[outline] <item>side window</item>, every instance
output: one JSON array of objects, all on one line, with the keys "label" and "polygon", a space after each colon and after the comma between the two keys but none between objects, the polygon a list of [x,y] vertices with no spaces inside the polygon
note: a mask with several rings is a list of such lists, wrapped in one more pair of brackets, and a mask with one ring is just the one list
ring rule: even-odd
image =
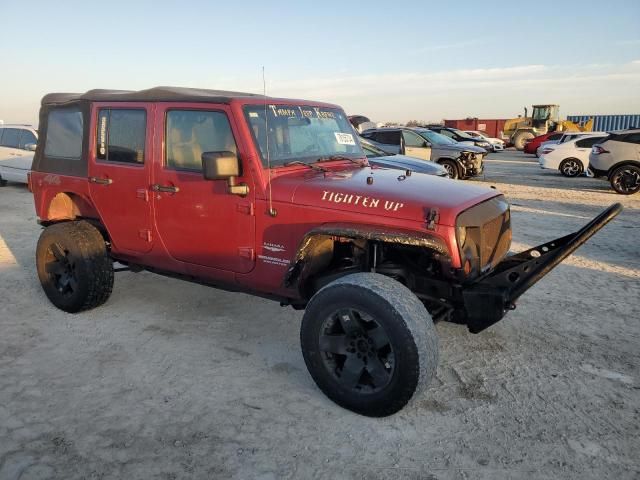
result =
[{"label": "side window", "polygon": [[166,123],[165,144],[166,166],[177,169],[184,169],[202,171],[201,155],[205,152],[226,151],[237,153],[237,149],[230,125],[226,115],[222,112],[204,111],[191,111],[171,110],[167,112]]},{"label": "side window", "polygon": [[376,135],[376,141],[383,144],[390,145],[400,145],[400,131],[378,131]]},{"label": "side window", "polygon": [[104,161],[140,164],[144,163],[146,131],[146,111],[142,109],[99,109],[98,116],[97,141],[97,158]]},{"label": "side window", "polygon": [[405,144],[405,147],[425,147],[425,140],[421,137],[413,132],[407,131],[403,131],[403,136]]},{"label": "side window", "polygon": [[80,160],[82,153],[83,116],[80,110],[73,108],[68,108],[64,109],[54,109],[49,112],[48,116],[46,137],[44,153],[46,157],[70,159],[71,160]]},{"label": "side window", "polygon": [[31,144],[36,144],[37,140],[34,134],[30,130],[22,129],[19,144],[19,148],[24,150],[26,149],[26,145]]},{"label": "side window", "polygon": [[576,141],[575,143],[576,147],[581,148],[590,148],[596,143],[598,143],[603,140],[603,137],[588,137]]},{"label": "side window", "polygon": [[621,141],[629,143],[639,144],[640,142],[640,133],[631,133],[627,135],[621,140]]},{"label": "side window", "polygon": [[18,148],[19,142],[20,130],[13,128],[5,128],[4,133],[2,139],[2,146],[13,148]]},{"label": "side window", "polygon": [[547,141],[553,141],[558,140],[562,138],[563,134],[553,134],[548,137],[547,136]]}]

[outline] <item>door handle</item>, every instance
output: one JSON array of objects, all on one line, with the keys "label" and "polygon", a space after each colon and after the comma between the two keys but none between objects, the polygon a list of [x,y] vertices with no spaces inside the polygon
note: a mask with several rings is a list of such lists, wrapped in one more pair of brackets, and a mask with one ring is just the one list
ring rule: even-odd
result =
[{"label": "door handle", "polygon": [[175,193],[179,192],[179,187],[175,186],[165,186],[157,184],[155,184],[151,187],[153,191],[160,192],[171,193]]},{"label": "door handle", "polygon": [[95,177],[91,176],[93,177],[89,177],[89,182],[104,185],[109,185],[113,183],[113,180],[109,178],[103,178]]}]

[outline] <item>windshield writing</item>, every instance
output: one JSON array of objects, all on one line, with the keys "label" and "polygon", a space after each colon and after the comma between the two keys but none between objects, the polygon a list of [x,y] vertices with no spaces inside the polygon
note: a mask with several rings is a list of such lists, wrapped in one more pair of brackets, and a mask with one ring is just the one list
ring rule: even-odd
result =
[{"label": "windshield writing", "polygon": [[360,146],[357,136],[343,111],[339,109],[310,106],[278,105],[251,105],[245,107],[245,115],[264,166],[267,166],[267,150],[272,168],[298,161],[308,163],[333,157],[361,158],[365,156]]}]

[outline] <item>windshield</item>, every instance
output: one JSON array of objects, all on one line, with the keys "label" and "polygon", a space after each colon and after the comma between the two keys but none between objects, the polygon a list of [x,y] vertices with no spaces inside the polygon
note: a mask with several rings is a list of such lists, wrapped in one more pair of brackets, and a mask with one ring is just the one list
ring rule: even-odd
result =
[{"label": "windshield", "polygon": [[457,129],[453,129],[453,127],[451,130],[458,134],[461,138],[469,139],[471,140],[475,140],[472,136],[465,132]]},{"label": "windshield", "polygon": [[550,112],[548,107],[535,107],[534,105],[532,116],[533,120],[546,120],[550,118]]},{"label": "windshield", "polygon": [[277,167],[295,161],[308,163],[332,157],[363,158],[364,154],[352,127],[342,109],[310,106],[275,105],[249,105],[243,108],[256,146],[261,156],[263,165],[267,168],[267,148],[271,167]]},{"label": "windshield", "polygon": [[457,142],[450,138],[435,132],[431,130],[425,129],[421,129],[419,130],[414,130],[414,131],[433,144],[440,145],[456,144]]}]

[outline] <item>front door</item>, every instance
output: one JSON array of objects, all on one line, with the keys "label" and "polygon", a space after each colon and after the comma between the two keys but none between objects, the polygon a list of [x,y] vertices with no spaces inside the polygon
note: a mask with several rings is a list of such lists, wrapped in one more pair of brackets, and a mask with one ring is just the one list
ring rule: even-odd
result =
[{"label": "front door", "polygon": [[172,257],[185,263],[241,273],[249,272],[254,267],[255,251],[254,193],[247,166],[243,165],[241,176],[236,179],[237,183],[249,184],[249,195],[243,197],[229,193],[226,180],[207,181],[202,174],[201,154],[205,152],[228,151],[240,155],[237,130],[233,122],[228,105],[212,106],[205,109],[196,105],[192,108],[177,108],[169,104],[159,104],[156,124],[158,153],[163,156],[154,162],[152,186],[156,228],[164,245]]},{"label": "front door", "polygon": [[402,133],[403,135],[403,154],[408,156],[426,160],[431,160],[431,149],[424,138],[413,132],[404,130]]},{"label": "front door", "polygon": [[151,249],[153,241],[149,186],[152,142],[152,112],[142,104],[129,104],[117,103],[112,105],[100,103],[93,106],[91,111],[93,137],[90,142],[89,165],[89,181],[91,197],[110,236],[114,251],[146,252]]}]

